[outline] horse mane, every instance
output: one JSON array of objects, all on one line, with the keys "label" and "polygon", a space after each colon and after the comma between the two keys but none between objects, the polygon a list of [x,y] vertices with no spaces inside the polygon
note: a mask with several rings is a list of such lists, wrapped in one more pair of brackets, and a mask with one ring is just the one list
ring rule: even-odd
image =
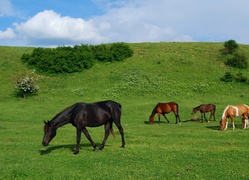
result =
[{"label": "horse mane", "polygon": [[51,119],[53,120],[48,121],[51,125],[55,125],[59,127],[65,124],[66,122],[61,123],[63,124],[57,124],[60,119],[60,115],[62,117],[64,117],[70,114],[69,120],[71,117],[72,112],[75,107],[76,106],[80,104],[81,103],[76,103],[66,108],[57,114]]},{"label": "horse mane", "polygon": [[152,111],[150,117],[154,116],[157,112],[157,104]]},{"label": "horse mane", "polygon": [[225,114],[227,110],[231,105],[228,105],[224,110],[222,116],[222,120],[225,116]]},{"label": "horse mane", "polygon": [[203,104],[200,105],[194,108],[195,109],[199,109]]}]

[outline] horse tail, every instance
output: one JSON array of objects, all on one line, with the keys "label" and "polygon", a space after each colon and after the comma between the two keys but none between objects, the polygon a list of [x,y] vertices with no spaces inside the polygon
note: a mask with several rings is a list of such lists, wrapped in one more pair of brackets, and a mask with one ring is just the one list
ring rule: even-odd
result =
[{"label": "horse tail", "polygon": [[213,105],[213,111],[215,114],[216,109],[216,105]]},{"label": "horse tail", "polygon": [[176,106],[176,112],[178,116],[179,113],[179,105],[176,103],[175,102]]},{"label": "horse tail", "polygon": [[110,131],[114,138],[115,138],[115,133],[112,126],[113,124],[112,122],[110,126]]}]

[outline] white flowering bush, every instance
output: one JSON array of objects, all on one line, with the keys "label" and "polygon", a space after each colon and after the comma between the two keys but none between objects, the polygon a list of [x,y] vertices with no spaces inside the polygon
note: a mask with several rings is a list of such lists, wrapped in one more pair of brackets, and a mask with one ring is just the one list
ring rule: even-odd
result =
[{"label": "white flowering bush", "polygon": [[28,75],[19,75],[15,81],[14,83],[14,87],[22,96],[23,98],[27,97],[25,96],[29,94],[34,94],[38,92],[39,88],[39,86],[35,85],[35,81],[33,77]]}]

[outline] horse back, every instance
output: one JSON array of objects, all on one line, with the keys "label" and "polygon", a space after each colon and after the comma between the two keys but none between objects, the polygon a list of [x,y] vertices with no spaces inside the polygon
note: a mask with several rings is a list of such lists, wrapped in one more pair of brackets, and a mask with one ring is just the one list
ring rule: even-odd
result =
[{"label": "horse back", "polygon": [[202,104],[199,106],[195,108],[199,109],[201,112],[205,113],[206,112],[215,112],[216,108],[217,107],[213,104]]},{"label": "horse back", "polygon": [[239,116],[240,115],[244,115],[248,116],[249,110],[249,106],[248,106],[244,104],[241,104],[236,106],[238,109]]},{"label": "horse back", "polygon": [[158,103],[155,108],[156,108],[157,112],[160,113],[168,113],[172,111],[175,111],[173,112],[178,113],[178,104],[174,102],[169,102],[167,103]]},{"label": "horse back", "polygon": [[107,122],[111,122],[117,119],[121,120],[120,119],[121,113],[121,106],[120,104],[113,101],[100,101],[102,102],[90,103],[89,104],[83,103],[79,103],[77,107],[75,109],[75,116],[76,117],[72,116],[72,121],[74,126],[78,126],[79,125],[85,127],[85,126],[94,127],[100,126],[107,123]]}]

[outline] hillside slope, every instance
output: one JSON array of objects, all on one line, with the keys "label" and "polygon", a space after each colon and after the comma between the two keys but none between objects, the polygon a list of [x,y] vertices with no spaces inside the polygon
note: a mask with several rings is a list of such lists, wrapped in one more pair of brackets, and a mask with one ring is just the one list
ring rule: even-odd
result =
[{"label": "hillside slope", "polygon": [[[221,109],[228,104],[247,103],[248,100],[249,90],[247,85],[238,83],[223,83],[218,79],[225,74],[225,72],[230,71],[235,74],[239,72],[239,70],[229,68],[225,66],[220,57],[220,51],[223,47],[223,43],[139,43],[130,45],[134,50],[134,56],[122,62],[108,63],[96,63],[93,68],[82,72],[68,75],[48,76],[39,74],[37,84],[41,87],[38,96],[29,97],[26,101],[33,102],[39,101],[41,106],[48,104],[58,104],[56,109],[61,109],[77,101],[91,102],[109,99],[118,101],[125,105],[128,109],[134,106],[151,111],[152,106],[158,102],[176,101],[188,114],[192,107],[204,103],[216,103]],[[20,58],[23,53],[32,52],[33,48],[17,47],[0,47],[0,51],[1,77],[0,82],[2,86],[0,90],[0,97],[1,103],[12,102],[18,101],[19,103],[23,103],[20,99],[14,96],[13,81],[17,75],[26,71],[33,71],[20,62]],[[248,58],[249,49],[246,45],[241,45]],[[243,75],[249,77],[248,70],[242,70]]]}]

